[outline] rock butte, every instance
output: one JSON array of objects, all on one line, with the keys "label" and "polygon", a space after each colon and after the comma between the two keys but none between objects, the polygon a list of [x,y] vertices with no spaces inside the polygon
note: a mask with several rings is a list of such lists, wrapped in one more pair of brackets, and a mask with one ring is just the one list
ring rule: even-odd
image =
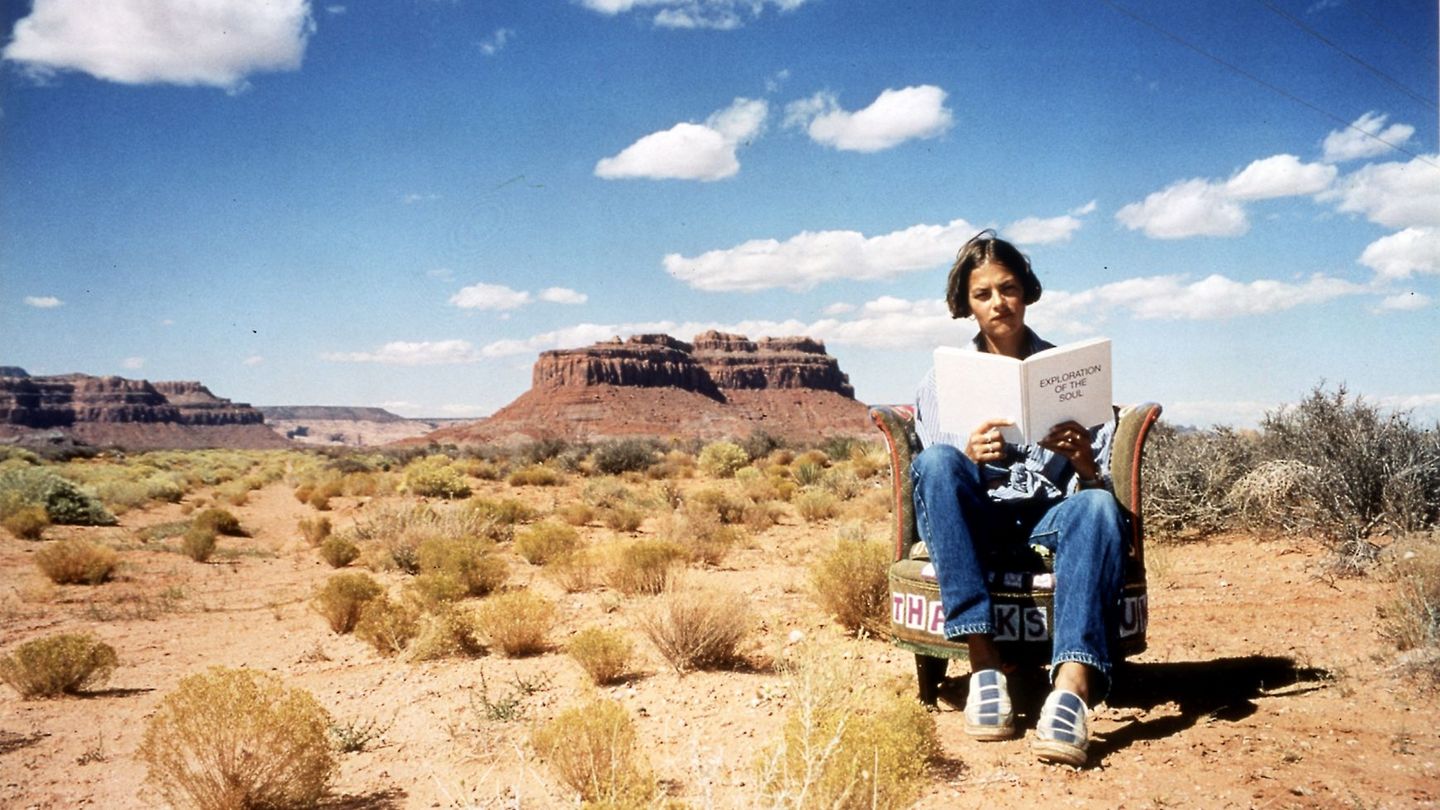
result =
[{"label": "rock butte", "polygon": [[709,330],[688,343],[664,334],[646,334],[601,342],[585,348],[544,351],[534,365],[531,389],[484,421],[439,430],[415,441],[459,444],[550,437],[578,439],[630,436],[648,436],[711,439],[727,436],[742,437],[759,430],[790,440],[807,440],[835,434],[867,436],[874,430],[867,420],[865,405],[855,400],[849,379],[821,342],[807,337],[749,338]]}]

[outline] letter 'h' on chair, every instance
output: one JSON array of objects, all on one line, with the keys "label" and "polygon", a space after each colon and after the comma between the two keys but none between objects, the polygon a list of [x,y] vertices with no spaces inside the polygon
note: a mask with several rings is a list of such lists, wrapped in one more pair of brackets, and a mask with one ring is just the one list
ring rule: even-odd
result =
[{"label": "letter 'h' on chair", "polygon": [[[884,435],[890,451],[896,525],[894,560],[889,569],[892,640],[896,645],[915,654],[920,700],[929,706],[936,703],[938,689],[950,658],[969,659],[967,642],[946,640],[943,633],[944,612],[929,556],[917,532],[910,464],[921,448],[914,426],[914,407],[906,405],[872,406],[869,415]],[[1114,495],[1130,523],[1117,635],[1111,642],[1117,660],[1145,649],[1148,614],[1143,542],[1141,463],[1145,441],[1162,408],[1156,403],[1117,408],[1119,420],[1114,438],[1111,462]],[[1006,663],[1049,663],[1051,651],[1050,617],[1054,608],[1053,560],[1021,547],[1012,562],[1001,562],[999,569],[988,573],[996,640]]]}]

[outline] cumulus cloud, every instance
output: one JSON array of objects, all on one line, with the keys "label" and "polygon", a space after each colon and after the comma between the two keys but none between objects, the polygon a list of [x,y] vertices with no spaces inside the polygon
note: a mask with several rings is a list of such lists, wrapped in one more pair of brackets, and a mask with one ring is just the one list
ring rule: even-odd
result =
[{"label": "cumulus cloud", "polygon": [[121,362],[121,366],[125,369],[130,370],[138,370],[143,368],[146,362],[145,358],[136,356],[125,357]]},{"label": "cumulus cloud", "polygon": [[973,236],[978,228],[961,218],[944,225],[923,224],[872,237],[851,230],[805,231],[786,240],[757,239],[726,249],[713,250],[692,258],[670,253],[663,258],[664,267],[671,275],[697,289],[712,291],[754,291],[782,286],[796,291],[810,289],[820,283],[842,279],[877,280],[940,265],[952,260],[956,246]]},{"label": "cumulus cloud", "polygon": [[42,76],[65,70],[80,71],[104,80],[127,84],[163,83],[222,87],[233,91],[244,87],[246,77],[256,72],[297,70],[301,65],[307,41],[314,28],[308,0],[272,0],[263,4],[247,0],[108,0],[98,3],[87,0],[35,0],[30,13],[15,24],[11,41],[3,50],[3,58],[22,64],[29,71]]},{"label": "cumulus cloud", "polygon": [[944,105],[947,93],[936,85],[921,85],[883,91],[869,106],[854,112],[841,109],[834,94],[823,91],[808,99],[793,102],[786,107],[786,126],[804,129],[815,142],[843,151],[875,152],[895,147],[909,140],[939,137],[953,125],[953,112]]},{"label": "cumulus cloud", "polygon": [[666,130],[646,135],[616,155],[598,160],[594,170],[596,176],[606,179],[676,179],[714,181],[734,176],[741,168],[735,151],[741,146],[746,145],[762,132],[768,113],[768,102],[737,97],[730,106],[711,115],[704,124],[682,122]]},{"label": "cumulus cloud", "polygon": [[1387,126],[1388,115],[1371,112],[1367,112],[1345,129],[1331,131],[1323,141],[1323,160],[1331,163],[1379,156],[1391,151],[1393,147],[1403,146],[1415,132],[1415,128],[1407,124],[1398,123]]},{"label": "cumulus cloud", "polygon": [[792,11],[803,5],[808,0],[577,0],[584,8],[611,16],[631,12],[653,14],[651,22],[659,28],[734,30],[760,15],[768,5],[782,12]]},{"label": "cumulus cloud", "polygon": [[1337,202],[1339,211],[1360,214],[1375,223],[1396,228],[1440,226],[1440,167],[1440,153],[1405,161],[1369,164],[1339,179],[1333,188],[1323,194],[1321,199]]},{"label": "cumulus cloud", "polygon": [[1380,238],[1366,247],[1359,259],[1360,263],[1374,270],[1378,278],[1387,280],[1405,278],[1415,274],[1440,274],[1440,228],[1407,228],[1399,232]]},{"label": "cumulus cloud", "polygon": [[1295,155],[1282,154],[1254,161],[1223,184],[1226,195],[1235,200],[1257,200],[1288,196],[1315,194],[1327,188],[1333,181],[1337,173],[1336,167],[1318,163],[1304,164]]},{"label": "cumulus cloud", "polygon": [[1373,310],[1377,312],[1392,311],[1410,311],[1428,308],[1432,302],[1431,297],[1423,293],[1415,291],[1410,291],[1385,297]]},{"label": "cumulus cloud", "polygon": [[31,307],[43,309],[55,308],[63,305],[63,301],[57,297],[53,296],[26,296],[23,300],[25,304]]},{"label": "cumulus cloud", "polygon": [[328,352],[320,355],[323,360],[344,363],[366,363],[401,366],[423,366],[469,364],[479,362],[485,358],[468,340],[453,340],[408,342],[404,341],[388,342],[373,352]]},{"label": "cumulus cloud", "polygon": [[1337,173],[1334,167],[1322,164],[1306,164],[1293,155],[1282,154],[1254,161],[1223,182],[1197,178],[1179,181],[1147,196],[1143,201],[1126,205],[1116,213],[1116,219],[1131,230],[1142,230],[1147,236],[1157,239],[1179,239],[1201,236],[1235,237],[1249,232],[1249,221],[1243,202],[1321,193],[1331,186]]},{"label": "cumulus cloud", "polygon": [[257,355],[252,355],[242,359],[242,364],[248,367],[255,367],[263,364],[265,359],[263,356]]},{"label": "cumulus cloud", "polygon": [[1043,303],[1071,315],[1086,313],[1102,318],[1115,311],[1123,311],[1140,320],[1223,320],[1237,317],[1263,315],[1371,291],[1368,287],[1341,279],[1317,274],[1298,282],[1263,279],[1245,282],[1213,274],[1193,283],[1178,275],[1140,277],[1112,283],[1078,293],[1047,292]]},{"label": "cumulus cloud", "polygon": [[517,309],[531,302],[531,297],[528,292],[515,290],[503,285],[483,283],[479,283],[462,288],[449,299],[450,304],[463,309],[494,310],[499,311]]},{"label": "cumulus cloud", "polygon": [[503,27],[496,30],[488,37],[480,42],[479,46],[482,53],[487,56],[493,56],[499,53],[515,35],[515,30]]},{"label": "cumulus cloud", "polygon": [[588,295],[568,288],[558,287],[551,287],[541,291],[538,295],[539,300],[553,303],[577,305],[587,303]]},{"label": "cumulus cloud", "polygon": [[[1003,236],[1017,243],[1035,245],[1067,242],[1082,225],[1082,221],[1074,213],[1061,216],[1048,218],[1026,217],[1011,223],[1003,229]],[[1094,202],[1077,210],[1081,215],[1094,211]]]}]

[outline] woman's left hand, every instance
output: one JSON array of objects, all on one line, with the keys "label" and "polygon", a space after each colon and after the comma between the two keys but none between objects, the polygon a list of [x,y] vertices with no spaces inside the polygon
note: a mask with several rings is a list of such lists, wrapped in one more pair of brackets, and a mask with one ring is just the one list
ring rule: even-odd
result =
[{"label": "woman's left hand", "polygon": [[1077,475],[1083,479],[1096,479],[1099,474],[1098,466],[1095,461],[1089,431],[1073,420],[1055,425],[1044,439],[1039,442],[1040,446],[1064,456],[1069,460]]}]

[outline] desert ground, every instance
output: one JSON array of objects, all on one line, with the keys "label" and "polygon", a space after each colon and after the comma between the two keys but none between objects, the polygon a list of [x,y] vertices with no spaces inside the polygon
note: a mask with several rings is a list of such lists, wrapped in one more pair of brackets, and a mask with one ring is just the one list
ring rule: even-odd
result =
[{"label": "desert ground", "polygon": [[[335,573],[297,531],[298,520],[318,514],[276,481],[230,507],[250,536],[222,538],[219,552],[204,564],[175,552],[175,539],[142,542],[141,529],[184,520],[198,498],[214,502],[215,492],[202,488],[181,501],[131,509],[112,527],[53,526],[38,543],[0,534],[0,652],[47,633],[88,630],[117,650],[121,664],[104,687],[76,696],[29,700],[0,688],[0,805],[13,808],[148,807],[163,804],[136,755],[147,720],[182,678],[216,665],[262,669],[310,691],[341,726],[366,738],[360,750],[344,754],[324,806],[337,808],[568,807],[578,803],[529,745],[534,726],[599,694],[620,701],[637,723],[649,765],[673,806],[735,808],[771,804],[758,787],[757,763],[779,732],[794,695],[776,663],[797,645],[824,644],[869,679],[913,689],[913,658],[880,638],[855,638],[818,607],[809,583],[810,566],[843,531],[887,538],[887,516],[867,507],[812,524],[786,505],[776,525],[752,535],[714,567],[689,566],[685,579],[745,594],[756,616],[744,666],[679,675],[635,626],[652,597],[627,597],[605,586],[569,594],[506,546],[511,587],[537,590],[561,608],[548,652],[514,659],[497,653],[417,663],[382,655],[352,635],[336,635],[309,606],[316,588]],[[1396,651],[1377,631],[1377,613],[1390,599],[1384,576],[1336,578],[1316,541],[1228,535],[1201,543],[1150,546],[1149,648],[1123,667],[1109,702],[1095,709],[1092,763],[1082,770],[1038,763],[1023,740],[983,744],[966,738],[958,706],[964,663],[953,663],[935,720],[941,751],[914,806],[928,808],[998,807],[1413,807],[1440,803],[1440,698],[1398,668]],[[561,647],[578,630],[596,624],[630,631],[639,657],[636,676],[614,686],[595,686]],[[79,535],[120,549],[118,575],[102,585],[51,585],[32,559],[47,544]],[[559,487],[512,486],[502,481],[472,481],[478,496],[520,498],[543,514],[581,497],[585,479],[573,475]],[[334,498],[328,515],[340,531],[392,496]],[[595,522],[580,529],[586,542],[602,543],[618,533]],[[659,532],[659,512],[651,513],[633,536]],[[1020,705],[1032,715],[1042,694],[1032,689]],[[395,588],[405,574],[380,571],[378,579]],[[679,481],[683,492],[714,484],[697,478]],[[883,471],[867,488],[889,489]],[[886,496],[864,493],[871,508]]]}]

